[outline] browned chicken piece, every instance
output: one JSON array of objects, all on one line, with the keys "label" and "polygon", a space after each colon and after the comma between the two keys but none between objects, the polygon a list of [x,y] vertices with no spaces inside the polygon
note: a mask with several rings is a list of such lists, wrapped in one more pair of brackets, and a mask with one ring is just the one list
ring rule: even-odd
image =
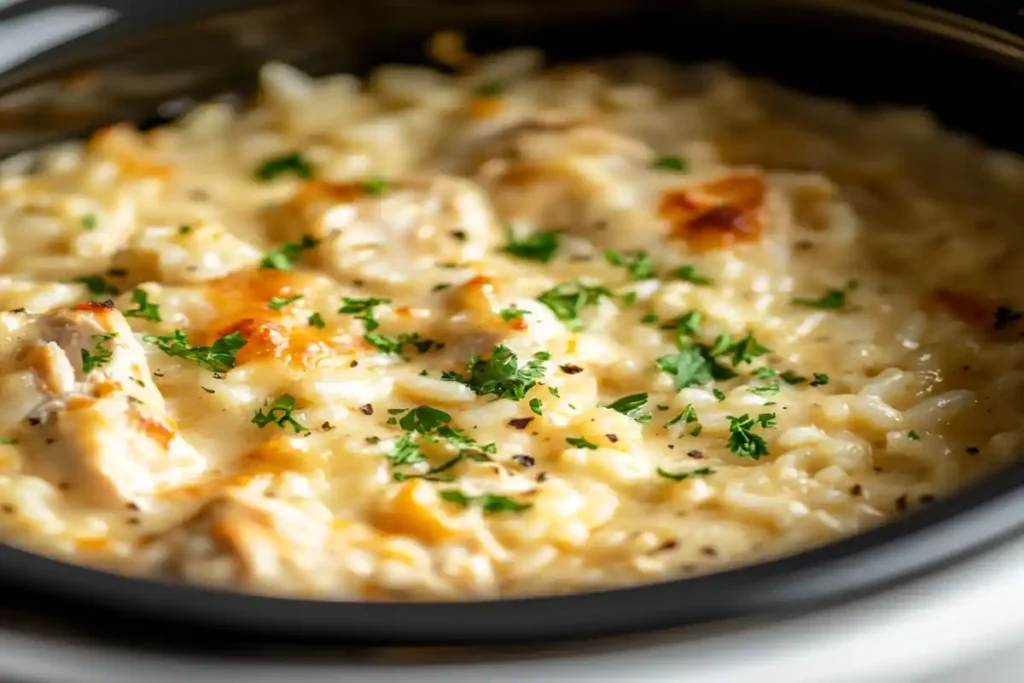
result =
[{"label": "browned chicken piece", "polygon": [[182,438],[167,415],[163,398],[155,385],[144,352],[121,313],[109,306],[92,303],[43,315],[5,313],[0,351],[5,372],[26,373],[34,379],[36,399],[32,408],[22,417],[30,458],[26,466],[85,501],[102,506],[119,506],[166,486],[177,484],[203,472],[206,460]]}]

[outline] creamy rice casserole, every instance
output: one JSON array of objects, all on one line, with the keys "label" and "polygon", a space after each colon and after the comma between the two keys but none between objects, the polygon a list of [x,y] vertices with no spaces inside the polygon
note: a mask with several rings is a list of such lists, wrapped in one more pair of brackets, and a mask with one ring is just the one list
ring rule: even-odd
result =
[{"label": "creamy rice casserole", "polygon": [[255,106],[204,103],[173,124],[143,132],[125,124],[3,162],[0,187],[0,540],[73,562],[254,592],[347,599],[462,599],[566,592],[663,580],[779,556],[862,531],[927,504],[1013,459],[1023,437],[1024,331],[1019,220],[1024,213],[1024,162],[942,130],[926,112],[890,109],[868,111],[787,92],[714,65],[685,69],[642,58],[543,70],[539,52],[525,49],[467,61],[459,70],[387,65],[363,82],[348,74],[315,80],[282,63],[265,66]]}]

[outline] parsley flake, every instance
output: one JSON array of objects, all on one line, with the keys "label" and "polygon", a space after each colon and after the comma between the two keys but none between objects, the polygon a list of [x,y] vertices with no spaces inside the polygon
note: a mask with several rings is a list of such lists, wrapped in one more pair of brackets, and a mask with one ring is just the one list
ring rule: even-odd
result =
[{"label": "parsley flake", "polygon": [[520,366],[518,357],[506,346],[500,345],[493,349],[489,357],[485,359],[474,355],[468,365],[468,375],[464,376],[454,372],[444,372],[441,379],[462,383],[469,387],[478,395],[492,395],[513,400],[522,400],[544,375],[543,361],[549,360],[550,355],[543,352],[535,354],[532,360]]},{"label": "parsley flake", "polygon": [[508,322],[520,318],[529,313],[527,310],[515,308],[508,308],[500,311],[499,315],[504,321]]},{"label": "parsley flake", "polygon": [[148,298],[148,294],[145,290],[137,289],[132,292],[131,301],[136,304],[136,308],[123,311],[124,317],[136,317],[155,322],[161,322],[161,317],[158,305],[149,303]]},{"label": "parsley flake", "polygon": [[94,230],[97,226],[97,218],[95,214],[89,213],[81,216],[80,220],[82,227],[85,231],[90,232]]},{"label": "parsley flake", "polygon": [[345,297],[343,300],[344,305],[336,311],[340,314],[356,314],[355,318],[364,322],[364,327],[367,332],[373,331],[379,327],[379,323],[374,316],[374,309],[378,306],[391,303],[391,299],[375,298],[367,298],[361,299]]},{"label": "parsley flake", "polygon": [[478,496],[469,496],[461,491],[452,489],[440,492],[441,498],[464,507],[480,506],[485,514],[491,514],[503,512],[522,512],[533,506],[527,503],[521,503],[509,497],[499,495],[485,494]]},{"label": "parsley flake", "polygon": [[363,181],[362,186],[365,193],[372,195],[382,195],[388,190],[388,184],[386,180],[379,178],[374,178]]},{"label": "parsley flake", "polygon": [[304,297],[300,294],[289,297],[273,297],[268,301],[268,306],[271,310],[280,311],[289,304],[290,304]]},{"label": "parsley flake", "polygon": [[651,413],[644,410],[648,400],[648,394],[644,393],[640,393],[623,397],[608,405],[606,407],[622,414],[642,424],[650,422],[652,418]]},{"label": "parsley flake", "polygon": [[94,334],[90,336],[95,343],[94,351],[90,352],[85,349],[81,349],[82,370],[84,374],[90,373],[97,368],[106,364],[111,360],[113,351],[109,348],[105,346],[106,342],[112,340],[118,336],[117,332],[106,334]]},{"label": "parsley flake", "polygon": [[294,397],[288,394],[283,394],[272,402],[266,400],[263,407],[267,409],[265,414],[262,408],[258,410],[251,421],[261,429],[272,423],[277,425],[283,429],[287,426],[291,426],[295,433],[303,433],[311,431],[295,419],[292,414],[297,404]]},{"label": "parsley flake", "polygon": [[653,262],[646,252],[642,251],[630,257],[626,257],[622,253],[617,251],[608,250],[604,252],[605,259],[612,265],[624,267],[633,281],[640,281],[650,279],[655,277]]},{"label": "parsley flake", "polygon": [[718,380],[727,380],[735,377],[736,373],[717,362],[712,354],[713,350],[699,344],[695,344],[682,349],[679,353],[663,356],[657,359],[656,364],[659,370],[673,376],[676,390],[694,386],[703,385]]},{"label": "parsley flake", "polygon": [[310,326],[318,328],[325,328],[325,322],[322,316],[319,312],[314,312],[309,316],[307,321]]},{"label": "parsley flake", "polygon": [[813,373],[813,381],[811,381],[810,386],[815,387],[819,386],[823,386],[829,384],[830,379],[827,374],[819,373]]},{"label": "parsley flake", "polygon": [[572,446],[579,448],[590,450],[597,450],[598,446],[596,444],[589,442],[585,437],[567,437],[566,442]]},{"label": "parsley flake", "polygon": [[582,323],[579,318],[580,314],[586,307],[595,305],[604,297],[612,297],[612,292],[603,286],[590,286],[577,281],[569,283],[561,283],[555,287],[542,293],[537,299],[550,309],[558,319],[566,324],[567,328],[573,331],[578,331],[582,329]]},{"label": "parsley flake", "polygon": [[689,169],[689,162],[684,158],[677,155],[660,155],[653,163],[654,168],[678,172],[687,172]]},{"label": "parsley flake", "polygon": [[767,443],[763,437],[752,431],[759,426],[764,429],[775,426],[775,413],[764,413],[752,418],[745,414],[740,417],[729,416],[730,424],[730,437],[728,443],[728,449],[736,455],[757,460],[769,454]]},{"label": "parsley flake", "polygon": [[699,273],[696,266],[691,264],[687,264],[679,267],[675,272],[676,277],[692,284],[704,286],[712,284],[713,280]]},{"label": "parsley flake", "polygon": [[248,343],[237,330],[218,338],[211,346],[190,346],[187,334],[181,330],[175,330],[172,335],[164,336],[158,336],[148,335],[143,337],[143,341],[156,345],[159,349],[168,355],[194,361],[201,366],[216,372],[226,372],[234,367],[237,353]]},{"label": "parsley flake", "polygon": [[922,437],[916,432],[914,431],[909,431],[907,435],[909,439],[916,441],[920,441]]},{"label": "parsley flake", "polygon": [[73,278],[73,282],[81,284],[85,286],[91,294],[100,296],[105,295],[115,295],[119,294],[119,289],[113,284],[107,281],[101,276],[85,276]]},{"label": "parsley flake", "polygon": [[686,472],[676,473],[670,473],[659,467],[657,470],[657,474],[664,478],[674,481],[680,481],[691,478],[710,475],[715,473],[715,470],[707,467],[697,469]]},{"label": "parsley flake", "polygon": [[301,257],[302,252],[315,248],[319,244],[319,240],[309,235],[303,235],[300,242],[296,243],[285,243],[280,250],[268,252],[264,256],[260,265],[262,269],[281,270],[291,270],[294,266],[294,262]]},{"label": "parsley flake", "polygon": [[18,445],[18,439],[14,438],[0,438],[0,445]]},{"label": "parsley flake", "polygon": [[257,180],[268,181],[283,175],[292,174],[303,179],[311,179],[313,175],[313,170],[309,161],[301,153],[295,152],[267,159],[259,166],[255,173]]},{"label": "parsley flake", "polygon": [[539,416],[543,415],[543,405],[540,399],[534,398],[529,401],[529,406],[532,412]]},{"label": "parsley flake", "polygon": [[825,310],[836,310],[843,309],[847,304],[845,291],[837,289],[829,289],[825,294],[818,298],[793,298],[790,303],[810,308]]},{"label": "parsley flake", "polygon": [[553,260],[560,246],[560,233],[556,231],[536,231],[521,239],[516,237],[511,227],[507,227],[508,243],[504,248],[505,252],[519,258],[547,263]]}]

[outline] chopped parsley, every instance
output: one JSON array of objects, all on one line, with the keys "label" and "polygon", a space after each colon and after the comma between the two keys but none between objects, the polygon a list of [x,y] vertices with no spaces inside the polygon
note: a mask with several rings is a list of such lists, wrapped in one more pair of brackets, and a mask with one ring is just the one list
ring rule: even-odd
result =
[{"label": "chopped parsley", "polygon": [[313,175],[313,169],[309,161],[301,153],[295,152],[267,159],[259,166],[255,173],[257,180],[268,181],[283,175],[291,174],[303,179],[311,179]]},{"label": "chopped parsley", "polygon": [[106,334],[94,334],[90,336],[95,343],[94,351],[90,352],[85,349],[81,349],[82,368],[83,373],[87,374],[100,367],[108,363],[112,357],[112,350],[104,345],[106,342],[112,340],[118,336],[117,332]]},{"label": "chopped parsley", "polygon": [[160,322],[162,321],[158,305],[149,303],[148,298],[148,294],[145,290],[135,289],[132,293],[131,301],[138,307],[131,309],[123,311],[123,316],[142,318],[149,321]]},{"label": "chopped parsley", "polygon": [[674,274],[680,279],[693,284],[704,286],[712,284],[713,280],[697,272],[696,266],[690,264],[679,267]]},{"label": "chopped parsley", "polygon": [[484,358],[474,355],[469,362],[466,376],[453,372],[444,372],[441,379],[462,383],[469,387],[478,395],[492,395],[513,400],[522,400],[544,374],[544,362],[550,358],[550,354],[543,352],[535,354],[531,360],[520,366],[518,357],[506,346],[500,345],[493,349],[489,357]]},{"label": "chopped parsley", "polygon": [[504,248],[505,252],[519,258],[547,263],[553,260],[560,246],[560,233],[556,231],[536,231],[521,239],[517,238],[511,227],[507,227],[508,243]]},{"label": "chopped parsley", "polygon": [[187,225],[181,225],[178,230],[179,234],[186,234],[190,233],[192,229],[191,226]]},{"label": "chopped parsley", "polygon": [[488,98],[495,97],[502,94],[505,90],[505,85],[499,81],[496,80],[483,83],[474,90],[474,95],[483,98]]},{"label": "chopped parsley", "polygon": [[[699,421],[695,408],[692,404],[687,404],[684,410],[679,414],[666,422],[665,427],[668,428],[682,422],[686,425],[693,423],[698,423]],[[700,431],[700,425],[693,431],[692,435],[697,436]]]},{"label": "chopped parsley", "polygon": [[680,481],[695,477],[706,476],[716,473],[713,469],[706,467],[680,473],[670,473],[659,467],[656,471],[661,477],[675,481]]},{"label": "chopped parsley", "polygon": [[810,386],[814,387],[827,385],[829,383],[830,379],[827,374],[819,373],[813,373],[813,381],[811,381]]},{"label": "chopped parsley", "polygon": [[485,514],[490,514],[504,512],[520,512],[529,509],[532,505],[528,503],[521,503],[509,497],[499,495],[485,494],[478,496],[469,496],[457,489],[441,491],[441,498],[464,507],[480,506]]},{"label": "chopped parsley", "polygon": [[909,439],[916,441],[920,441],[922,437],[916,432],[914,431],[909,431],[907,435]]},{"label": "chopped parsley", "polygon": [[767,443],[763,437],[753,431],[759,425],[763,430],[775,426],[775,413],[762,413],[755,418],[751,418],[745,414],[740,417],[729,416],[730,424],[730,437],[728,441],[728,449],[736,455],[757,460],[769,454]]},{"label": "chopped parsley", "polygon": [[0,438],[0,445],[18,445],[18,439],[14,438]]},{"label": "chopped parsley", "polygon": [[292,416],[296,403],[294,397],[288,394],[283,394],[272,402],[266,400],[263,407],[267,409],[265,414],[262,408],[257,411],[251,422],[262,429],[270,424],[275,424],[282,428],[291,426],[295,433],[303,433],[311,431]]},{"label": "chopped parsley", "polygon": [[845,291],[837,289],[829,289],[825,294],[818,298],[793,298],[790,303],[810,308],[825,310],[834,310],[843,309],[847,304]]},{"label": "chopped parsley", "polygon": [[770,353],[770,349],[760,344],[752,334],[748,335],[733,345],[729,350],[733,354],[732,361],[733,366],[737,366],[743,363],[750,363],[757,357]]},{"label": "chopped parsley", "polygon": [[644,410],[648,400],[648,394],[644,393],[640,393],[623,397],[608,405],[606,407],[622,414],[642,424],[650,422],[652,418],[651,413]]},{"label": "chopped parsley", "polygon": [[289,270],[294,267],[294,263],[301,255],[304,251],[315,248],[319,244],[319,240],[309,235],[303,235],[299,243],[287,243],[282,246],[280,250],[268,252],[261,261],[261,268],[265,269],[280,270]]},{"label": "chopped parsley", "polygon": [[543,405],[539,398],[534,398],[529,401],[529,406],[532,412],[539,416],[543,415]]},{"label": "chopped parsley", "polygon": [[120,291],[115,285],[107,281],[101,276],[85,276],[73,278],[73,282],[81,284],[87,288],[91,294],[98,295],[117,295]]},{"label": "chopped parsley", "polygon": [[450,425],[451,417],[447,412],[430,406],[420,406],[409,410],[391,408],[388,412],[394,415],[405,413],[402,417],[390,417],[387,424],[396,424],[407,432],[385,455],[393,466],[408,465],[426,461],[426,457],[421,448],[421,442],[443,443],[457,450],[457,455],[444,463],[421,473],[395,473],[393,477],[397,482],[413,478],[422,478],[437,481],[452,481],[452,477],[443,473],[465,459],[483,462],[490,461],[488,454],[496,454],[496,444],[481,444]]},{"label": "chopped parsley", "polygon": [[375,332],[367,332],[364,336],[367,342],[374,346],[383,353],[395,355],[401,354],[406,344],[413,346],[420,355],[435,347],[441,348],[442,344],[430,339],[422,339],[418,333],[401,333],[397,337]]},{"label": "chopped parsley", "polygon": [[81,216],[80,220],[82,227],[85,231],[90,232],[94,230],[97,226],[97,218],[95,214],[89,213]]},{"label": "chopped parsley", "polygon": [[726,400],[726,396],[719,388],[714,388],[712,392],[714,397],[720,402]]},{"label": "chopped parsley", "polygon": [[791,385],[796,385],[805,382],[807,378],[796,373],[792,371],[784,371],[780,376],[782,380]]},{"label": "chopped parsley", "polygon": [[310,326],[318,328],[324,328],[325,324],[324,320],[322,316],[319,312],[314,312],[309,316],[307,321]]},{"label": "chopped parsley", "polygon": [[375,298],[367,298],[361,299],[345,297],[343,300],[344,305],[336,311],[341,314],[355,314],[355,318],[364,322],[364,327],[367,332],[371,332],[379,327],[379,323],[374,316],[374,309],[378,306],[390,303],[391,299]]},{"label": "chopped parsley", "polygon": [[520,318],[529,313],[527,310],[515,308],[508,308],[500,311],[499,314],[502,319],[507,322]]},{"label": "chopped parsley", "polygon": [[289,304],[303,298],[302,294],[289,297],[273,297],[268,301],[268,306],[271,310],[280,311]]},{"label": "chopped parsley", "polygon": [[690,311],[681,316],[677,319],[675,327],[677,334],[677,342],[680,347],[685,347],[688,343],[688,339],[698,337],[703,317],[702,313],[698,311]]},{"label": "chopped parsley", "polygon": [[562,283],[540,295],[537,299],[549,308],[560,321],[564,322],[569,329],[576,332],[583,328],[579,317],[582,311],[588,306],[596,305],[602,297],[612,297],[611,291],[602,286],[591,286],[578,281],[567,283]]},{"label": "chopped parsley", "polygon": [[363,181],[362,185],[364,192],[371,195],[382,195],[388,190],[388,184],[386,180],[379,178],[374,178]]},{"label": "chopped parsley", "polygon": [[610,250],[604,252],[605,259],[612,265],[623,267],[627,270],[632,280],[638,281],[650,279],[655,277],[653,262],[646,252],[640,252],[630,257],[625,256],[621,252]]},{"label": "chopped parsley", "polygon": [[641,319],[641,323],[648,324],[657,322],[658,318],[656,314],[652,313],[649,313],[644,315]]},{"label": "chopped parsley", "polygon": [[566,442],[572,446],[579,448],[590,450],[597,450],[598,446],[596,444],[589,442],[585,437],[567,437]]},{"label": "chopped parsley", "polygon": [[218,338],[211,346],[190,346],[187,334],[181,330],[175,330],[171,336],[158,336],[148,335],[143,337],[143,341],[156,345],[159,349],[168,355],[194,361],[201,366],[216,372],[226,372],[235,366],[236,354],[248,343],[237,330]]},{"label": "chopped parsley", "polygon": [[652,163],[655,168],[679,172],[687,172],[689,169],[689,162],[684,158],[677,155],[661,155]]},{"label": "chopped parsley", "polygon": [[659,370],[673,376],[676,390],[694,386],[703,385],[718,380],[727,380],[737,376],[733,371],[717,362],[712,354],[713,349],[699,344],[694,344],[684,348],[680,352],[663,356],[657,359],[656,363]]}]

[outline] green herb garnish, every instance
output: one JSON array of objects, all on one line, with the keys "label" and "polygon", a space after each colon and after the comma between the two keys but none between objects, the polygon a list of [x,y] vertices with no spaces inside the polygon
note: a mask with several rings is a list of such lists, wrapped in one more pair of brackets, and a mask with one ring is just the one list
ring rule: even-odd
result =
[{"label": "green herb garnish", "polygon": [[655,277],[653,263],[649,256],[644,252],[640,252],[632,256],[628,257],[617,251],[608,250],[604,252],[605,258],[611,265],[623,267],[626,269],[631,279],[637,281],[646,280]]},{"label": "green herb garnish", "polygon": [[258,410],[251,421],[262,429],[272,423],[284,428],[291,425],[295,433],[303,433],[311,431],[295,419],[292,415],[296,405],[294,397],[285,393],[272,402],[266,400],[263,407],[267,409],[265,414],[262,408]]},{"label": "green herb garnish", "polygon": [[827,374],[819,373],[813,373],[813,381],[811,381],[810,386],[815,387],[819,386],[823,386],[829,384],[830,379]]},{"label": "green herb garnish", "polygon": [[296,243],[285,243],[280,250],[266,253],[261,262],[261,268],[265,269],[280,270],[290,270],[294,267],[294,263],[301,255],[304,251],[315,248],[319,244],[319,240],[309,235],[303,235],[300,242]]},{"label": "green herb garnish", "polygon": [[386,180],[379,178],[374,178],[363,181],[362,186],[365,193],[372,195],[382,195],[388,190],[388,184]]},{"label": "green herb garnish", "polygon": [[226,372],[235,366],[236,354],[248,343],[237,330],[218,338],[211,346],[190,346],[187,334],[181,330],[175,330],[171,336],[158,336],[148,335],[143,337],[143,341],[156,345],[159,349],[168,355],[194,361],[201,366],[216,372]]},{"label": "green herb garnish", "polygon": [[596,305],[604,297],[612,297],[612,292],[603,286],[590,286],[577,281],[569,283],[562,283],[540,295],[537,299],[549,308],[560,321],[564,322],[569,329],[576,332],[583,328],[579,317],[585,307]]},{"label": "green herb garnish", "polygon": [[648,394],[644,393],[640,393],[623,397],[608,405],[606,407],[622,414],[642,424],[650,422],[652,418],[651,413],[644,410],[648,400]]},{"label": "green herb garnish", "polygon": [[148,298],[148,294],[145,290],[137,289],[132,292],[131,301],[136,304],[136,308],[123,311],[123,316],[142,318],[149,321],[160,322],[162,321],[158,305],[149,303]]},{"label": "green herb garnish", "polygon": [[756,427],[769,428],[775,426],[775,413],[765,413],[752,418],[745,414],[740,417],[729,416],[730,424],[730,437],[728,443],[728,449],[736,455],[757,460],[769,454],[767,443],[763,437],[753,432]]},{"label": "green herb garnish", "polygon": [[85,231],[90,232],[94,230],[97,226],[97,218],[95,214],[90,213],[82,216],[80,220],[82,227]]},{"label": "green herb garnish", "polygon": [[344,305],[336,311],[341,314],[355,314],[355,318],[364,322],[364,328],[367,332],[371,332],[380,326],[374,315],[374,309],[378,306],[391,303],[391,299],[375,298],[367,298],[361,299],[345,297],[343,300]]},{"label": "green herb garnish", "polygon": [[318,328],[325,328],[325,322],[322,316],[319,312],[314,312],[309,316],[307,321],[310,326]]},{"label": "green herb garnish", "polygon": [[694,477],[707,476],[715,473],[715,470],[707,467],[696,469],[688,472],[676,473],[670,473],[659,467],[656,471],[661,477],[675,481],[680,481]]},{"label": "green herb garnish", "polygon": [[579,448],[590,450],[597,450],[598,446],[596,444],[589,442],[585,437],[567,437],[566,442],[572,446]]},{"label": "green herb garnish", "polygon": [[676,390],[694,386],[703,385],[718,380],[727,380],[735,377],[736,373],[716,361],[708,348],[702,345],[694,344],[677,353],[659,357],[656,362],[658,368],[663,372],[673,375]]},{"label": "green herb garnish", "polygon": [[296,152],[268,159],[261,164],[255,172],[256,178],[262,181],[268,181],[282,175],[291,174],[303,179],[310,179],[314,176],[311,164],[302,154]]},{"label": "green herb garnish", "polygon": [[289,304],[303,298],[302,294],[289,297],[272,297],[268,303],[268,307],[272,310],[279,311]]},{"label": "green herb garnish", "polygon": [[559,248],[560,242],[560,233],[556,231],[536,231],[521,239],[517,238],[511,227],[507,227],[508,243],[504,248],[505,252],[519,258],[547,263],[553,260]]},{"label": "green herb garnish", "polygon": [[459,490],[446,490],[441,492],[442,499],[465,507],[478,506],[482,508],[485,514],[492,514],[502,512],[520,512],[530,508],[531,504],[518,502],[511,498],[499,495],[485,494],[478,496],[469,496]]},{"label": "green herb garnish", "polygon": [[679,172],[687,172],[689,169],[689,162],[684,158],[677,155],[661,155],[652,163],[655,168]]},{"label": "green herb garnish", "polygon": [[702,275],[698,272],[696,266],[687,264],[680,267],[675,271],[675,275],[680,279],[696,285],[706,286],[712,284],[712,279]]},{"label": "green herb garnish", "polygon": [[101,276],[85,276],[73,278],[73,282],[81,284],[85,286],[91,294],[98,295],[117,295],[120,291],[115,285],[107,281]]},{"label": "green herb garnish", "polygon": [[544,374],[543,361],[550,359],[550,354],[543,352],[535,354],[532,360],[520,366],[518,357],[507,347],[500,345],[493,349],[490,356],[485,359],[475,355],[469,360],[467,376],[452,372],[443,372],[442,379],[449,381],[455,381],[466,385],[479,395],[492,395],[513,400],[522,400]]},{"label": "green herb garnish", "polygon": [[837,310],[846,307],[846,292],[838,289],[829,289],[825,294],[818,298],[794,298],[790,301],[795,305],[824,310]]},{"label": "green herb garnish", "polygon": [[539,416],[543,415],[543,405],[540,399],[534,398],[529,401],[529,406],[532,412]]},{"label": "green herb garnish", "polygon": [[515,308],[508,308],[500,311],[499,314],[502,319],[507,322],[520,318],[529,313],[527,310]]},{"label": "green herb garnish", "polygon": [[94,334],[90,336],[95,343],[95,348],[91,353],[85,349],[81,349],[82,370],[84,374],[90,373],[97,368],[106,364],[112,359],[112,350],[105,346],[106,342],[112,340],[119,335],[116,333],[109,333],[105,334]]}]

